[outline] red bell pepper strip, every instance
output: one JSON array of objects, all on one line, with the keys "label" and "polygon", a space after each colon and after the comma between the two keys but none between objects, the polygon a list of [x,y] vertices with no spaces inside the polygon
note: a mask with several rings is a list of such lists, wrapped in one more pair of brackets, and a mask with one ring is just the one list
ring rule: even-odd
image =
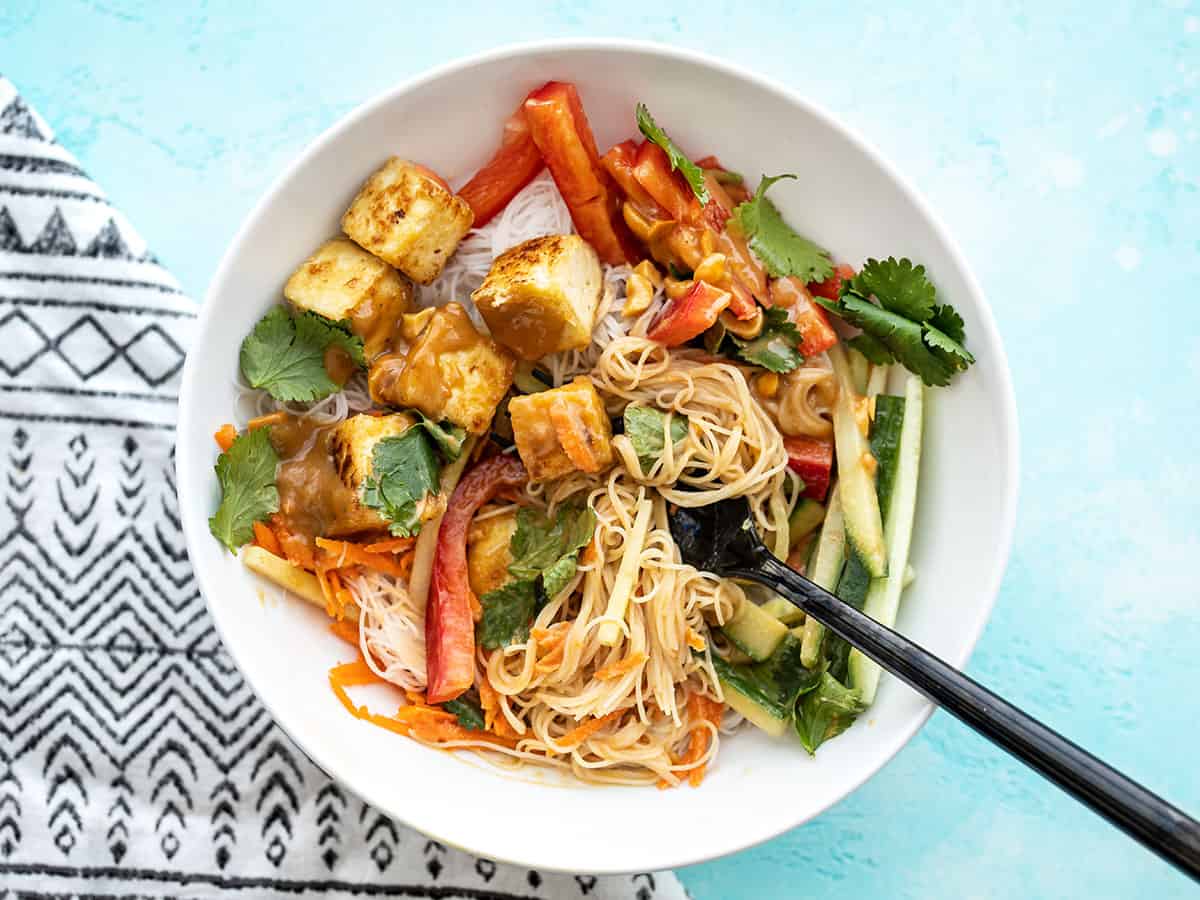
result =
[{"label": "red bell pepper strip", "polygon": [[833,442],[802,436],[784,438],[784,446],[789,458],[788,465],[803,480],[805,487],[802,495],[823,503],[828,492],[833,464],[834,452]]},{"label": "red bell pepper strip", "polygon": [[614,265],[636,262],[645,256],[619,213],[619,200],[611,180],[600,164],[599,151],[574,84],[552,81],[530,93],[524,103],[524,114],[533,140],[550,170],[570,213],[577,232],[590,243],[604,262]]},{"label": "red bell pepper strip", "polygon": [[694,220],[698,215],[700,207],[690,187],[680,173],[672,170],[670,162],[664,151],[654,143],[646,141],[639,148],[634,170],[637,180],[645,190],[670,217],[677,221]]},{"label": "red bell pepper strip", "polygon": [[832,274],[823,281],[808,283],[807,288],[812,295],[819,296],[832,301],[838,301],[841,281],[852,279],[856,274],[853,268],[845,264],[838,264]]},{"label": "red bell pepper strip", "polygon": [[714,324],[722,311],[730,305],[731,294],[702,281],[695,281],[687,292],[676,299],[668,301],[652,322],[647,332],[647,338],[669,347],[678,346],[698,336]]},{"label": "red bell pepper strip", "polygon": [[631,140],[627,140],[611,148],[601,159],[601,165],[612,178],[628,200],[632,202],[648,218],[659,220],[670,218],[636,179],[635,166],[639,148],[637,143]]},{"label": "red bell pepper strip", "polygon": [[771,298],[774,305],[787,308],[789,318],[796,326],[802,337],[802,342],[798,349],[805,358],[817,356],[834,346],[838,341],[838,337],[831,325],[824,310],[814,302],[803,283],[797,277],[777,278],[771,282]]},{"label": "red bell pepper strip", "polygon": [[466,553],[467,531],[478,509],[504,488],[519,487],[527,481],[527,474],[519,458],[513,455],[501,454],[477,463],[460,481],[449,502],[438,533],[426,613],[427,701],[432,704],[454,699],[473,685],[475,670],[475,612],[480,603],[469,585]]},{"label": "red bell pepper strip", "polygon": [[534,178],[544,165],[543,159],[532,138],[521,107],[505,123],[501,144],[492,159],[481,168],[459,192],[459,196],[468,203],[474,213],[473,227],[481,227],[493,218]]}]

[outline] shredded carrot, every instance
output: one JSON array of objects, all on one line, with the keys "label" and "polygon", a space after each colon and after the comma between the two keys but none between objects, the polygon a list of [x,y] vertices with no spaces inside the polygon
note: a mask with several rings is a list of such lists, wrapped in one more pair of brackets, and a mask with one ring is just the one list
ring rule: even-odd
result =
[{"label": "shredded carrot", "polygon": [[214,438],[219,447],[223,452],[229,450],[238,435],[236,427],[230,423],[226,423],[214,433]]},{"label": "shredded carrot", "polygon": [[419,705],[428,705],[426,699],[424,692],[413,691],[405,689],[405,696],[409,703]]},{"label": "shredded carrot", "polygon": [[[712,736],[708,730],[697,725],[701,721],[707,721],[719,728],[724,707],[721,703],[698,693],[693,693],[689,696],[688,705],[689,716],[694,726],[690,734],[688,746],[682,756],[675,760],[676,764],[685,765],[698,762],[707,752]],[[694,787],[698,787],[702,782],[705,772],[706,765],[699,765],[687,771],[688,782]]]},{"label": "shredded carrot", "polygon": [[331,621],[328,628],[333,634],[355,647],[359,649],[359,627],[357,622],[352,621],[345,619]]},{"label": "shredded carrot", "polygon": [[277,411],[261,416],[253,418],[249,421],[247,426],[250,431],[266,426],[281,424],[286,421],[288,417],[288,413],[282,410]]},{"label": "shredded carrot", "polygon": [[632,654],[624,659],[602,667],[595,672],[595,678],[599,680],[610,680],[618,678],[637,668],[647,661],[648,657],[645,653],[639,651]]},{"label": "shredded carrot", "polygon": [[520,737],[502,712],[498,693],[492,686],[485,676],[477,682],[480,696],[480,703],[485,719],[485,728],[500,737],[515,741]]},{"label": "shredded carrot", "polygon": [[707,643],[704,637],[690,627],[687,629],[685,641],[689,648],[699,652],[703,651],[707,648]]},{"label": "shredded carrot", "polygon": [[535,663],[535,671],[539,673],[551,672],[561,664],[565,649],[565,641],[569,627],[569,623],[559,622],[547,629],[533,629],[533,633],[541,658]]},{"label": "shredded carrot", "polygon": [[362,548],[369,553],[399,553],[410,549],[414,547],[416,540],[415,538],[394,538],[367,544]]},{"label": "shredded carrot", "polygon": [[274,533],[266,523],[256,520],[253,524],[254,542],[257,546],[278,557],[283,557],[283,553],[276,537]]},{"label": "shredded carrot", "polygon": [[616,710],[604,716],[586,721],[564,735],[557,743],[563,746],[575,747],[612,722],[617,721],[625,710]]},{"label": "shredded carrot", "polygon": [[361,545],[346,541],[330,540],[319,536],[316,540],[317,547],[326,552],[332,560],[331,568],[340,568],[351,563],[363,565],[368,568],[401,578],[405,577],[405,570],[393,556],[371,552]]}]

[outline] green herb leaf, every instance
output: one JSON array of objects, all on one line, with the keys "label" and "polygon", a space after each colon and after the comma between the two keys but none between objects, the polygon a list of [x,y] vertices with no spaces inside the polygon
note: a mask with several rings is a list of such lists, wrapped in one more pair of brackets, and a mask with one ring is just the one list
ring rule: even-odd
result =
[{"label": "green herb leaf", "polygon": [[[947,385],[956,371],[963,371],[976,360],[965,347],[964,321],[950,305],[937,303],[935,288],[928,279],[923,266],[890,257],[883,261],[869,259],[859,274],[841,284],[839,300],[835,302],[817,298],[821,305],[862,330],[864,334],[849,342],[873,362],[885,363],[897,360],[929,385]],[[879,301],[878,307],[869,301],[871,295]]]},{"label": "green herb leaf", "polygon": [[789,633],[766,661],[749,664],[733,664],[715,655],[712,658],[714,669],[720,677],[734,685],[738,690],[781,718],[789,717],[799,697],[817,687],[823,669],[808,670],[801,662],[801,642]]},{"label": "green herb leaf", "polygon": [[857,692],[844,686],[825,671],[816,688],[802,696],[797,706],[795,720],[795,727],[802,744],[811,755],[821,744],[845,731],[865,708]]},{"label": "green herb leaf", "polygon": [[362,489],[362,502],[367,506],[378,511],[389,520],[391,534],[403,537],[414,536],[420,532],[422,506],[427,496],[438,493],[440,482],[440,470],[431,439],[425,429],[413,426],[399,436],[383,438],[376,443],[372,452],[371,474],[364,482]]},{"label": "green herb leaf", "polygon": [[833,273],[833,264],[828,252],[797,233],[786,223],[773,203],[765,197],[766,190],[780,179],[796,179],[795,174],[782,174],[777,176],[763,177],[753,198],[737,206],[732,215],[746,237],[751,248],[773,277],[794,276],[806,282],[823,281]]},{"label": "green herb leaf", "polygon": [[883,261],[869,259],[860,272],[849,282],[848,289],[863,297],[875,296],[890,311],[905,318],[920,322],[924,322],[932,318],[936,310],[936,290],[927,278],[923,265],[915,265],[907,258],[899,260],[890,257]]},{"label": "green herb leaf", "polygon": [[534,581],[541,576],[544,594],[548,599],[556,596],[575,575],[577,554],[591,539],[595,525],[595,513],[588,507],[561,505],[553,522],[534,509],[524,508],[517,513],[517,528],[510,542],[510,552],[514,561],[508,567],[508,572],[518,579]]},{"label": "green herb leaf", "polygon": [[283,306],[276,306],[267,313],[244,340],[240,352],[240,367],[246,382],[253,387],[267,390],[275,398],[282,401],[310,402],[321,399],[341,389],[340,385],[329,377],[324,365],[324,354],[330,346],[339,346],[360,366],[366,365],[362,340],[349,332],[349,322],[333,322],[309,311],[293,318]]},{"label": "green herb leaf", "polygon": [[442,708],[455,715],[461,727],[471,730],[485,730],[485,719],[481,708],[473,701],[464,695],[455,699],[447,701],[441,704]]},{"label": "green herb leaf", "polygon": [[744,183],[744,176],[740,173],[728,170],[715,170],[713,173],[715,179],[719,184],[726,185],[740,185]]},{"label": "green herb leaf", "polygon": [[654,407],[636,403],[627,404],[623,414],[624,434],[628,436],[636,454],[643,473],[649,472],[652,466],[663,456],[668,428],[672,446],[685,438],[688,432],[688,421],[686,417],[677,413],[665,413]]},{"label": "green herb leaf", "polygon": [[823,306],[870,335],[885,347],[905,367],[920,376],[927,385],[947,385],[956,368],[933,352],[923,339],[923,325],[874,304],[849,290],[836,302],[815,298]]},{"label": "green herb leaf", "polygon": [[671,164],[672,169],[680,171],[688,183],[697,199],[704,205],[708,203],[710,198],[702,170],[684,154],[665,132],[655,121],[644,104],[639,103],[636,107],[636,118],[639,129],[646,138],[664,150]]},{"label": "green herb leaf", "polygon": [[270,427],[263,427],[239,435],[228,449],[219,455],[215,468],[223,497],[215,513],[209,520],[210,532],[233,552],[253,538],[253,522],[265,520],[279,509],[279,497],[275,482],[279,458],[269,439]]},{"label": "green herb leaf", "polygon": [[477,640],[484,649],[497,649],[526,639],[537,607],[535,583],[532,579],[514,581],[480,597],[482,616],[477,627]]},{"label": "green herb leaf", "polygon": [[420,418],[419,423],[425,430],[447,462],[455,462],[461,454],[463,446],[467,438],[467,434],[465,429],[448,421],[435,423],[418,410],[414,410]]},{"label": "green herb leaf", "polygon": [[891,351],[883,344],[866,332],[846,341],[846,345],[861,353],[870,362],[876,365],[889,365],[895,361]]},{"label": "green herb leaf", "polygon": [[763,329],[758,337],[745,341],[730,333],[727,338],[732,342],[734,355],[746,362],[757,365],[776,373],[790,372],[804,362],[804,357],[798,350],[804,338],[789,317],[786,310],[780,307],[772,307],[764,310]]}]

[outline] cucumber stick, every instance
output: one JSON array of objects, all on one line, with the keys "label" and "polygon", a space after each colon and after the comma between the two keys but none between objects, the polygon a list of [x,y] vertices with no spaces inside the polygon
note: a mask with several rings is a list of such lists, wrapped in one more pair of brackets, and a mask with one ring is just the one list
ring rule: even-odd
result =
[{"label": "cucumber stick", "polygon": [[[843,568],[845,556],[845,535],[839,485],[832,490],[824,523],[808,567],[808,577],[815,583],[826,590],[834,591]],[[805,622],[802,643],[802,663],[809,668],[816,666],[819,660],[822,641],[825,627],[810,616]]]},{"label": "cucumber stick", "polygon": [[867,467],[871,464],[867,440],[860,429],[856,406],[859,396],[854,388],[853,375],[845,353],[839,344],[827,351],[838,381],[838,397],[833,410],[835,445],[839,474],[839,487],[847,539],[872,577],[878,578],[887,574],[887,555],[874,475]]},{"label": "cucumber stick", "polygon": [[[888,551],[888,576],[873,580],[862,609],[866,614],[889,627],[894,625],[905,580],[916,502],[921,454],[923,413],[923,384],[918,376],[909,374],[906,378],[904,415],[887,509],[886,544]],[[857,650],[852,650],[848,660],[848,674],[849,686],[858,690],[864,704],[869,705],[875,697],[881,672],[880,667]]]},{"label": "cucumber stick", "polygon": [[779,596],[774,596],[762,604],[760,608],[767,613],[789,627],[795,625],[803,620],[805,616],[804,612],[797,606]]},{"label": "cucumber stick", "polygon": [[721,628],[725,635],[733,642],[735,646],[756,661],[763,661],[771,656],[787,633],[787,626],[773,615],[746,597],[739,605],[731,619]]}]

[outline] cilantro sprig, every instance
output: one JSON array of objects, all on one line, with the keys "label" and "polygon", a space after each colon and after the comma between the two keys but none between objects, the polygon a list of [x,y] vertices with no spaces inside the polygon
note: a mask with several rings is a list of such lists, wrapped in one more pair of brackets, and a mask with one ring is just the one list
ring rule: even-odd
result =
[{"label": "cilantro sprig", "polygon": [[383,438],[376,443],[372,451],[371,473],[362,486],[362,502],[367,506],[380,512],[390,523],[389,529],[392,534],[402,537],[413,537],[420,532],[422,506],[427,497],[438,492],[440,485],[440,467],[436,457],[432,440],[423,427],[412,427],[399,436]]},{"label": "cilantro sprig", "polygon": [[523,508],[517,515],[517,528],[510,541],[511,562],[507,569],[515,580],[480,597],[482,616],[477,629],[477,640],[486,649],[494,649],[525,640],[534,616],[541,605],[561,592],[576,574],[579,551],[591,540],[596,522],[595,513],[588,507],[560,506],[554,520],[530,508]]},{"label": "cilantro sprig", "polygon": [[797,233],[786,223],[778,210],[764,194],[772,185],[783,179],[796,179],[796,175],[787,173],[775,176],[763,176],[753,198],[738,205],[733,212],[733,219],[746,237],[750,247],[773,277],[795,276],[806,282],[823,281],[833,273],[832,259],[827,251]]},{"label": "cilantro sprig", "polygon": [[270,427],[263,427],[239,435],[228,449],[219,455],[215,468],[222,495],[221,501],[215,513],[209,520],[210,532],[232,552],[236,553],[239,548],[253,538],[253,522],[265,520],[279,509],[279,496],[275,481],[279,457],[269,439]]},{"label": "cilantro sprig", "polygon": [[[857,276],[842,282],[838,301],[815,298],[821,305],[864,332],[848,342],[874,363],[885,364],[897,361],[931,386],[946,386],[954,374],[969,367],[976,360],[965,346],[964,321],[949,304],[938,304],[935,287],[928,279],[923,265],[915,265],[908,259],[889,258],[883,261],[869,259]],[[869,300],[873,295],[878,301],[878,306]]]},{"label": "cilantro sprig", "polygon": [[710,196],[704,177],[704,172],[694,162],[690,160],[655,121],[644,104],[638,103],[636,107],[636,119],[640,131],[648,140],[657,145],[665,152],[671,164],[672,170],[678,170],[685,178],[699,202],[704,206],[709,202]]},{"label": "cilantro sprig", "polygon": [[366,365],[362,339],[352,334],[346,321],[334,322],[308,310],[293,318],[283,306],[276,306],[267,313],[244,340],[240,352],[240,365],[243,377],[250,386],[267,390],[276,400],[286,401],[309,402],[322,399],[342,388],[325,370],[324,357],[329,346],[341,347],[358,366]]},{"label": "cilantro sprig", "polygon": [[741,360],[780,374],[792,371],[805,361],[799,350],[803,337],[794,323],[789,318],[786,310],[780,307],[771,307],[763,310],[764,321],[762,330],[756,338],[742,339],[727,333],[725,352]]}]

